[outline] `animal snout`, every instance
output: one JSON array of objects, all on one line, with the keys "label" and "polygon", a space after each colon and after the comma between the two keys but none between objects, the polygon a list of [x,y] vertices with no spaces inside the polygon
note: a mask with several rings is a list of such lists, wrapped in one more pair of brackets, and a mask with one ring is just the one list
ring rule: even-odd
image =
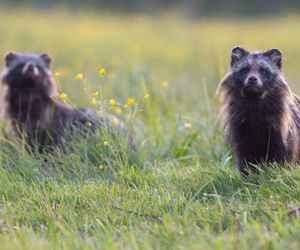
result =
[{"label": "animal snout", "polygon": [[253,76],[249,77],[249,78],[247,82],[248,85],[258,85],[258,78],[254,76]]},{"label": "animal snout", "polygon": [[22,72],[24,75],[33,76],[37,76],[39,75],[39,71],[37,67],[34,65],[30,63],[28,63],[23,67]]},{"label": "animal snout", "polygon": [[262,82],[256,75],[252,75],[248,77],[245,81],[244,86],[248,88],[257,88],[255,89],[262,87]]}]

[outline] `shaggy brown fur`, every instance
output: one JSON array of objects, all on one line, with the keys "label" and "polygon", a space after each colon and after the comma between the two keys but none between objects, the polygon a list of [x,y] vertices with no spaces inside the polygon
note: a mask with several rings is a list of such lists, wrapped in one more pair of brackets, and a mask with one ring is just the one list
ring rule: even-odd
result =
[{"label": "shaggy brown fur", "polygon": [[83,128],[90,130],[94,130],[101,120],[95,110],[71,108],[65,104],[58,101],[54,101],[53,97],[56,95],[56,86],[50,70],[51,59],[47,54],[27,53],[8,53],[5,58],[5,62],[6,66],[2,73],[2,85],[5,89],[4,93],[3,114],[11,123],[10,127],[19,138],[25,137],[29,146],[36,148],[41,152],[56,145],[61,146],[69,139],[70,131]]},{"label": "shaggy brown fur", "polygon": [[285,162],[293,162],[297,160],[299,156],[300,106],[300,99],[292,93],[287,83],[284,78],[281,70],[282,64],[282,57],[281,52],[277,49],[272,49],[265,52],[251,52],[239,47],[232,49],[231,60],[231,70],[220,83],[217,92],[222,92],[224,96],[224,104],[222,112],[225,131],[225,138],[231,146],[237,159],[238,168],[242,174],[248,174],[251,167],[250,163],[255,164],[263,162],[276,162],[281,164]]}]

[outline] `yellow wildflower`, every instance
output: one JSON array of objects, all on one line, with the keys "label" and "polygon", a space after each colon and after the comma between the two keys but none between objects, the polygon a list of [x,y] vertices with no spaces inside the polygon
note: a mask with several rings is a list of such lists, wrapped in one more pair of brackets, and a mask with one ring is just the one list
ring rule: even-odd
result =
[{"label": "yellow wildflower", "polygon": [[99,73],[102,77],[103,76],[106,74],[106,69],[105,68],[101,68],[99,71]]},{"label": "yellow wildflower", "polygon": [[110,106],[111,104],[112,106],[116,104],[116,101],[114,99],[110,99],[109,102]]},{"label": "yellow wildflower", "polygon": [[127,103],[123,105],[124,108],[128,108],[129,107],[135,103],[135,99],[133,98],[128,98],[128,99]]},{"label": "yellow wildflower", "polygon": [[149,94],[145,94],[144,97],[145,98],[149,98],[151,96]]},{"label": "yellow wildflower", "polygon": [[81,80],[83,79],[83,74],[79,73],[76,75],[76,79]]},{"label": "yellow wildflower", "polygon": [[127,102],[127,103],[129,106],[134,104],[135,103],[135,99],[133,98],[129,98]]},{"label": "yellow wildflower", "polygon": [[161,83],[161,86],[163,89],[167,89],[169,84],[168,85],[168,81],[164,81]]},{"label": "yellow wildflower", "polygon": [[59,72],[55,72],[54,75],[56,77],[58,77],[62,74]]},{"label": "yellow wildflower", "polygon": [[63,101],[67,99],[67,94],[65,93],[61,93],[59,96],[62,101],[63,99]]},{"label": "yellow wildflower", "polygon": [[122,111],[120,107],[115,107],[114,111],[118,114],[122,113]]},{"label": "yellow wildflower", "polygon": [[97,100],[94,96],[91,100],[91,104],[94,105],[98,104],[97,103]]},{"label": "yellow wildflower", "polygon": [[105,140],[103,143],[104,146],[107,146],[108,144],[107,140],[106,142]]},{"label": "yellow wildflower", "polygon": [[100,92],[96,91],[92,93],[91,92],[91,96],[96,97],[100,94],[98,93]]}]

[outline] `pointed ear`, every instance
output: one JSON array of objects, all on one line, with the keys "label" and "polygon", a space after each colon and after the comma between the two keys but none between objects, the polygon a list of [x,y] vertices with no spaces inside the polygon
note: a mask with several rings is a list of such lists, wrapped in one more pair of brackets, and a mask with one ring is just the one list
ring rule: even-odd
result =
[{"label": "pointed ear", "polygon": [[263,53],[264,55],[265,56],[269,58],[280,70],[282,66],[282,54],[279,49],[275,48],[273,49],[271,49]]},{"label": "pointed ear", "polygon": [[51,65],[52,60],[49,54],[45,53],[42,53],[40,56],[48,68],[50,68],[50,63]]},{"label": "pointed ear", "polygon": [[231,58],[231,67],[237,62],[243,58],[244,56],[249,55],[249,52],[246,50],[240,47],[235,47],[232,49]]},{"label": "pointed ear", "polygon": [[5,56],[4,60],[5,58],[5,65],[8,67],[11,63],[17,56],[16,54],[12,52],[8,52]]}]

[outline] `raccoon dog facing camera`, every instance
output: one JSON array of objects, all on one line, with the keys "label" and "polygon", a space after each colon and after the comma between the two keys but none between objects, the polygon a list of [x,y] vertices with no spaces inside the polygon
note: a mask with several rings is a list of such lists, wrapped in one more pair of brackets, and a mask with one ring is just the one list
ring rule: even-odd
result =
[{"label": "raccoon dog facing camera", "polygon": [[54,79],[50,70],[51,59],[49,55],[44,53],[40,54],[36,53],[8,53],[5,57],[5,67],[2,73],[1,85],[5,88],[3,95],[2,113],[5,118],[10,122],[9,127],[19,139],[25,138],[28,145],[32,148],[37,148],[42,151],[53,146],[63,146],[68,139],[70,132],[80,128],[88,129],[93,131],[101,121],[97,111],[89,109],[77,109],[55,100],[53,98],[57,93]]},{"label": "raccoon dog facing camera", "polygon": [[224,105],[222,111],[223,121],[225,132],[225,138],[231,146],[236,158],[238,167],[241,173],[247,175],[253,164],[258,164],[264,162],[276,162],[281,164],[298,160],[299,154],[300,109],[300,98],[292,93],[288,85],[283,76],[282,69],[282,53],[277,49],[273,49],[263,52],[250,52],[240,47],[235,47],[231,54],[230,71],[220,83],[217,92],[223,94],[224,100]]}]

